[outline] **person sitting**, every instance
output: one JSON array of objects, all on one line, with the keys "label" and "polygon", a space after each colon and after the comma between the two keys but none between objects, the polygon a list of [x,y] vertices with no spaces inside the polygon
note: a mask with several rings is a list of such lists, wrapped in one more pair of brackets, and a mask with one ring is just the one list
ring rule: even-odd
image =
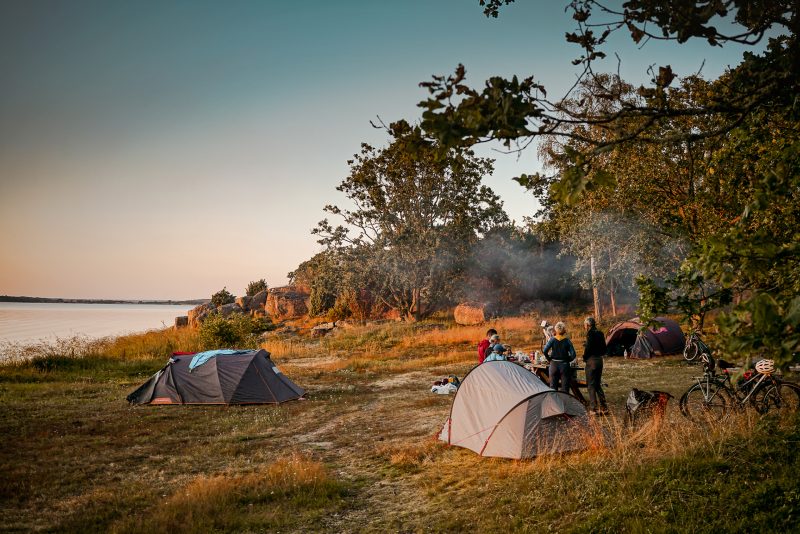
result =
[{"label": "person sitting", "polygon": [[484,359],[484,362],[497,361],[506,361],[505,353],[508,350],[507,347],[497,342],[492,348],[492,352]]},{"label": "person sitting", "polygon": [[544,355],[550,363],[549,368],[549,375],[550,387],[554,390],[560,390],[565,392],[569,392],[571,386],[572,376],[571,362],[576,359],[576,353],[573,344],[566,335],[566,325],[562,322],[558,322],[554,328],[555,336],[548,341],[543,351]]},{"label": "person sitting", "polygon": [[[492,328],[488,330],[486,334],[486,338],[480,341],[478,345],[478,356],[479,364],[483,362],[486,357],[491,351],[491,347],[499,341],[499,337],[496,330]],[[492,341],[493,337],[495,341]]]}]

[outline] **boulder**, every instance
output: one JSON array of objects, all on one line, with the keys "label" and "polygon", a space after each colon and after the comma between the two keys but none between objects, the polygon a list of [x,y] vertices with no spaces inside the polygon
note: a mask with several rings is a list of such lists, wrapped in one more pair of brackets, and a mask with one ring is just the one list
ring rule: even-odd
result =
[{"label": "boulder", "polygon": [[189,319],[188,315],[186,316],[177,316],[175,319],[175,323],[174,325],[175,329],[184,328],[188,326],[189,324]]},{"label": "boulder", "polygon": [[235,299],[235,304],[236,304],[245,311],[249,311],[251,309],[250,306],[253,297],[247,296],[240,296]]},{"label": "boulder", "polygon": [[309,294],[299,291],[295,286],[284,286],[284,287],[269,289],[265,306],[266,313],[277,320],[282,320],[302,317],[308,313],[308,302]]},{"label": "boulder", "polygon": [[462,325],[474,325],[482,323],[494,316],[494,309],[485,303],[475,302],[466,302],[458,305],[454,310],[454,318],[456,323]]},{"label": "boulder", "polygon": [[202,321],[212,308],[212,304],[208,303],[206,304],[199,305],[192,309],[188,311],[188,315],[187,315],[190,327],[195,328],[199,327],[199,326]]},{"label": "boulder", "polygon": [[240,305],[234,302],[220,306],[216,310],[221,316],[225,317],[229,316],[234,313],[244,313],[244,311]]},{"label": "boulder", "polygon": [[263,290],[256,294],[257,295],[252,296],[249,304],[249,308],[251,311],[260,309],[264,309],[267,300],[268,290]]},{"label": "boulder", "polygon": [[327,334],[331,331],[337,327],[336,322],[329,322],[327,323],[323,323],[315,326],[311,328],[311,333],[312,337],[321,337]]}]

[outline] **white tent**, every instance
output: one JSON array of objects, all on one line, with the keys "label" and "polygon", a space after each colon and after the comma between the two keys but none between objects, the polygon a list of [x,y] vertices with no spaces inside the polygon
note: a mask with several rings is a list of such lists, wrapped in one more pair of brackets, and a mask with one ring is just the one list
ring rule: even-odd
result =
[{"label": "white tent", "polygon": [[483,456],[519,459],[536,457],[541,454],[566,452],[586,448],[590,433],[588,415],[583,405],[569,394],[552,390],[531,372],[513,362],[496,361],[480,364],[466,375],[454,399],[450,415],[438,437],[449,444],[467,448]]}]

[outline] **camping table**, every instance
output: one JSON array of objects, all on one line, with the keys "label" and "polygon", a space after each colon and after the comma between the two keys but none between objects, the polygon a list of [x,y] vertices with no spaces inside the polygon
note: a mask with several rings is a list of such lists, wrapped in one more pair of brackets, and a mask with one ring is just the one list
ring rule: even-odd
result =
[{"label": "camping table", "polygon": [[[586,369],[583,367],[571,367],[573,374],[571,385],[571,392],[580,402],[586,406],[589,404],[580,390],[582,388],[586,388],[587,384],[586,380],[578,380],[577,375],[577,371]],[[532,371],[543,381],[550,386],[549,373],[549,364],[531,364]]]}]

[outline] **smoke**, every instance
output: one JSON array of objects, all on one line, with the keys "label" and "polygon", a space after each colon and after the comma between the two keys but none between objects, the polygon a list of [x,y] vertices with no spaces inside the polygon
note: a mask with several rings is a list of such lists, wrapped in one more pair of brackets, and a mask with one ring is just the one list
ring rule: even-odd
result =
[{"label": "smoke", "polygon": [[529,301],[545,301],[563,303],[586,302],[588,295],[574,275],[575,258],[565,253],[559,243],[546,243],[532,233],[512,228],[505,228],[492,231],[472,247],[466,263],[461,294],[462,299],[493,303],[497,308],[509,310]]}]

